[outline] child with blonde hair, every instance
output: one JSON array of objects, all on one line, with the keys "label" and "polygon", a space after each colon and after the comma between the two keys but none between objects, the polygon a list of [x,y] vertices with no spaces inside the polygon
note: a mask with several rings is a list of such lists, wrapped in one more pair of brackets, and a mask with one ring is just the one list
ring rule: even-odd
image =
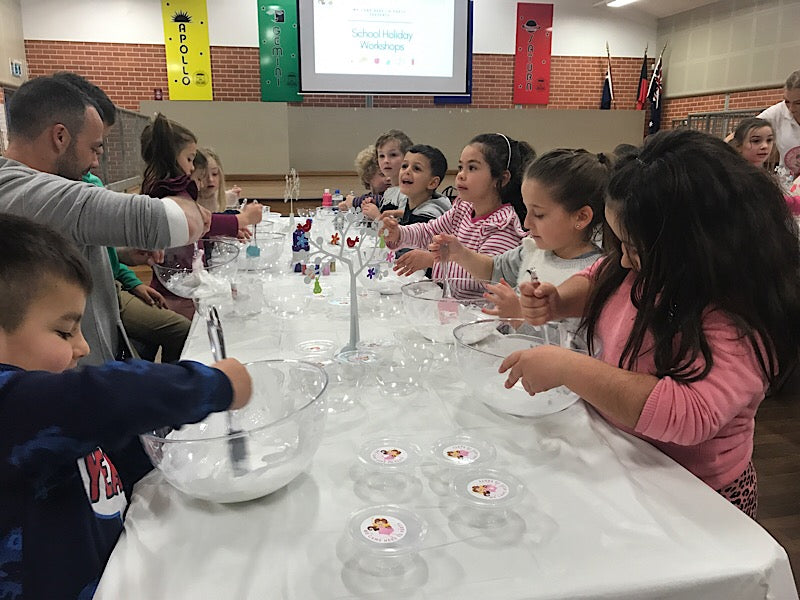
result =
[{"label": "child with blonde hair", "polygon": [[[153,120],[143,131],[141,137],[141,155],[146,165],[142,185],[142,193],[155,197],[180,196],[198,200],[198,186],[192,175],[197,154],[197,138],[190,130],[158,113]],[[240,214],[236,215],[213,212],[207,237],[239,237],[241,229],[261,221],[263,215],[259,204],[246,205]],[[168,307],[191,320],[194,314],[194,305],[191,299],[178,297],[164,287],[158,279],[154,277],[152,285],[164,298]],[[194,246],[187,246],[184,253],[187,257],[187,266],[191,266],[191,259],[195,250]]]},{"label": "child with blonde hair", "polygon": [[[193,177],[198,186],[198,203],[212,212],[222,213],[229,207],[237,206],[241,192],[241,187],[235,186],[226,190],[226,183],[225,174],[222,163],[216,152],[209,148],[198,148],[194,162],[195,169]],[[249,225],[249,219],[239,219],[240,228]]]},{"label": "child with blonde hair", "polygon": [[413,144],[412,140],[403,131],[392,129],[378,137],[375,143],[377,163],[382,173],[390,179],[391,186],[384,191],[380,203],[367,203],[362,205],[362,211],[364,215],[375,220],[384,214],[398,219],[402,217],[405,206],[406,198],[399,188],[399,178],[400,170],[405,154]]},{"label": "child with blonde hair", "polygon": [[349,193],[345,200],[339,203],[338,210],[347,210],[351,207],[361,207],[364,200],[368,198],[376,204],[380,204],[382,200],[382,195],[391,184],[390,179],[381,172],[377,162],[375,146],[371,145],[361,150],[357,155],[354,162],[357,174],[367,192],[357,197]]}]

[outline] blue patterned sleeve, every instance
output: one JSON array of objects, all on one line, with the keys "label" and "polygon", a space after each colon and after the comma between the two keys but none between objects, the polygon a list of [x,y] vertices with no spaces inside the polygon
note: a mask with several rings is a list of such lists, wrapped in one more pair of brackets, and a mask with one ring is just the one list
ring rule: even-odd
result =
[{"label": "blue patterned sleeve", "polygon": [[225,410],[231,403],[233,394],[230,382],[221,371],[194,362],[184,361],[173,365],[155,364],[144,361],[110,362],[100,367],[88,367],[58,374],[36,371],[0,370],[0,482],[5,483],[22,477],[32,478],[85,455],[97,446],[114,446],[125,438],[166,425],[177,426],[202,420],[211,412]]}]

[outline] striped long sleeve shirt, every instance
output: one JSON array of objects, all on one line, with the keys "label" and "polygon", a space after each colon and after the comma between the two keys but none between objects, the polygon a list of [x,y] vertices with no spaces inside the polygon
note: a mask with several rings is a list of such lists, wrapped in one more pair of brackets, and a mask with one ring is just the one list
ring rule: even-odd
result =
[{"label": "striped long sleeve shirt", "polygon": [[[395,244],[389,244],[393,248],[427,248],[434,235],[445,233],[453,235],[466,247],[477,252],[493,256],[498,255],[518,246],[526,234],[513,207],[509,204],[504,204],[491,213],[478,217],[473,217],[473,204],[456,198],[451,210],[431,221],[400,227],[400,240]],[[471,275],[462,267],[454,262],[449,262],[448,279],[471,279]],[[432,279],[441,279],[443,274],[441,263],[437,261],[433,266]]]}]

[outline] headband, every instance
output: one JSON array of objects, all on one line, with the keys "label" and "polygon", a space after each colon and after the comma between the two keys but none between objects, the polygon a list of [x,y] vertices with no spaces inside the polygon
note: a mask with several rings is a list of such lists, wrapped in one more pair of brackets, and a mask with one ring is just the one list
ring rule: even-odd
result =
[{"label": "headband", "polygon": [[501,136],[505,141],[507,145],[508,149],[508,157],[507,161],[506,170],[509,170],[511,158],[512,151],[511,149],[511,145],[509,140],[504,134],[500,133],[496,133],[496,135]]}]

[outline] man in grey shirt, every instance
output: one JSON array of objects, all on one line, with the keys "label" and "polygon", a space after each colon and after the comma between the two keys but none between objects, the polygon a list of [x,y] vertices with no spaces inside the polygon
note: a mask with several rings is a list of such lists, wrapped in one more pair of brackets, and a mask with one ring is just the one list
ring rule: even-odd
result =
[{"label": "man in grey shirt", "polygon": [[27,81],[16,91],[7,106],[9,145],[4,157],[0,157],[0,211],[27,217],[56,229],[76,243],[89,263],[94,283],[93,290],[88,299],[81,327],[92,352],[80,363],[96,365],[115,358],[121,350],[130,348],[120,320],[118,302],[106,246],[119,246],[153,249],[185,245],[200,238],[210,225],[210,214],[192,201],[181,198],[154,199],[147,196],[117,193],[76,180],[98,164],[98,157],[103,153],[103,124],[97,109],[91,100],[71,84],[47,76]]}]

